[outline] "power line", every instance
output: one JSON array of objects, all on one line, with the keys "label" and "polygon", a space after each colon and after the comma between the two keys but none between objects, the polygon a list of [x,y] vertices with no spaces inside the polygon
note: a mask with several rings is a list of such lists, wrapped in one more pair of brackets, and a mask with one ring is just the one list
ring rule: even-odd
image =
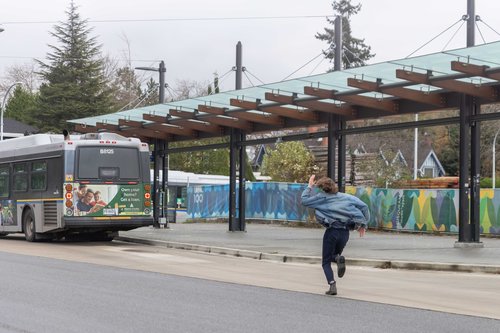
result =
[{"label": "power line", "polygon": [[[166,18],[144,19],[116,19],[94,20],[87,20],[87,22],[92,23],[113,23],[136,22],[170,22],[193,21],[227,21],[234,20],[232,21],[241,20],[266,20],[289,19],[306,19],[325,18],[334,17],[327,15],[293,15],[289,16],[254,16],[232,17],[209,17],[187,18]],[[57,24],[62,23],[59,21],[3,21],[5,22],[0,22],[0,24],[6,25],[11,24]]]}]

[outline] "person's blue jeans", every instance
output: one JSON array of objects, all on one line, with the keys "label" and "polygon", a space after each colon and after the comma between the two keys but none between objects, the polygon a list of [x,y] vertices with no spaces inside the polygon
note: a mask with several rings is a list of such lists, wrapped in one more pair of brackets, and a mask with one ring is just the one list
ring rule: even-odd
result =
[{"label": "person's blue jeans", "polygon": [[335,281],[333,271],[331,266],[331,262],[336,260],[336,257],[341,254],[349,239],[349,230],[345,229],[328,228],[325,231],[323,239],[322,258],[322,266],[326,278],[328,283]]}]

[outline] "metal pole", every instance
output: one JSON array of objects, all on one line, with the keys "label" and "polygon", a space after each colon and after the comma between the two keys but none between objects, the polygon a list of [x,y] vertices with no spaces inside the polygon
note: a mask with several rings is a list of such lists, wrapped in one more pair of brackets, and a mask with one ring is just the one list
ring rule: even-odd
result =
[{"label": "metal pole", "polygon": [[[414,132],[414,164],[413,169],[414,167],[414,173],[413,178],[415,181],[418,177],[418,173],[417,171],[418,165],[418,160],[417,162],[418,156],[418,129],[419,128],[415,127]],[[418,122],[418,114],[415,114],[415,121]]]},{"label": "metal pole", "polygon": [[467,24],[467,36],[466,47],[470,47],[475,45],[475,19],[476,21],[475,12],[475,0],[467,0],[467,17],[468,15]]},{"label": "metal pole", "polygon": [[334,38],[335,44],[334,65],[334,71],[337,71],[342,70],[342,56],[343,52],[342,31],[342,18],[339,14],[339,16],[336,16],[334,23]]},{"label": "metal pole", "polygon": [[166,70],[164,61],[161,61],[159,67],[159,85],[160,83],[159,92],[159,102],[160,104],[164,103],[165,97],[164,99],[165,93],[165,74]]},{"label": "metal pole", "polygon": [[229,197],[229,210],[228,214],[229,224],[229,231],[238,231],[236,225],[235,221],[236,203],[236,170],[237,150],[236,139],[237,141],[236,129],[232,128],[230,130],[230,161]]},{"label": "metal pole", "polygon": [[496,178],[495,180],[496,174],[496,140],[498,135],[500,131],[500,128],[496,133],[494,137],[492,149],[492,188],[495,189],[496,185]]},{"label": "metal pole", "polygon": [[239,140],[242,144],[239,147],[239,191],[238,202],[239,200],[238,219],[239,223],[238,227],[239,231],[245,231],[246,226],[245,223],[246,196],[246,189],[245,185],[246,179],[245,180],[246,168],[246,151],[244,143],[246,140],[246,136],[244,132],[240,132],[240,136]]},{"label": "metal pole", "polygon": [[237,44],[236,49],[236,77],[235,86],[236,90],[238,90],[242,88],[242,74],[243,70],[242,61],[242,45],[240,40]]}]

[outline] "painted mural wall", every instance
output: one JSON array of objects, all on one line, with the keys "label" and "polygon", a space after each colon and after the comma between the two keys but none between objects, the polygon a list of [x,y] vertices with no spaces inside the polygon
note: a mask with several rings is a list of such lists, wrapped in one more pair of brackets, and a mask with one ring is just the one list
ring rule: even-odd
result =
[{"label": "painted mural wall", "polygon": [[[368,225],[373,228],[387,229],[422,232],[458,233],[458,189],[427,190],[421,189],[412,190],[367,188],[363,187],[347,187],[346,192],[357,196],[370,207],[371,217]],[[290,221],[314,222],[314,211],[301,206],[300,196],[306,185],[293,183],[274,183],[246,183],[245,215],[247,219],[275,220]],[[229,214],[229,185],[188,186],[188,201],[187,210],[189,218],[199,218],[203,219],[218,218],[227,218]],[[500,235],[500,190],[482,189],[480,199],[480,221],[481,233],[485,234]]]}]

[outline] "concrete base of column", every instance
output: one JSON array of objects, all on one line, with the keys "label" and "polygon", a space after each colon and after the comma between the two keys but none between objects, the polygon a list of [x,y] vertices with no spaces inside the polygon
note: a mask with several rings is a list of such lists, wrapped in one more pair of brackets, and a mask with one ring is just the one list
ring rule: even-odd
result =
[{"label": "concrete base of column", "polygon": [[482,242],[462,242],[456,241],[454,244],[454,248],[484,248],[484,243]]}]

